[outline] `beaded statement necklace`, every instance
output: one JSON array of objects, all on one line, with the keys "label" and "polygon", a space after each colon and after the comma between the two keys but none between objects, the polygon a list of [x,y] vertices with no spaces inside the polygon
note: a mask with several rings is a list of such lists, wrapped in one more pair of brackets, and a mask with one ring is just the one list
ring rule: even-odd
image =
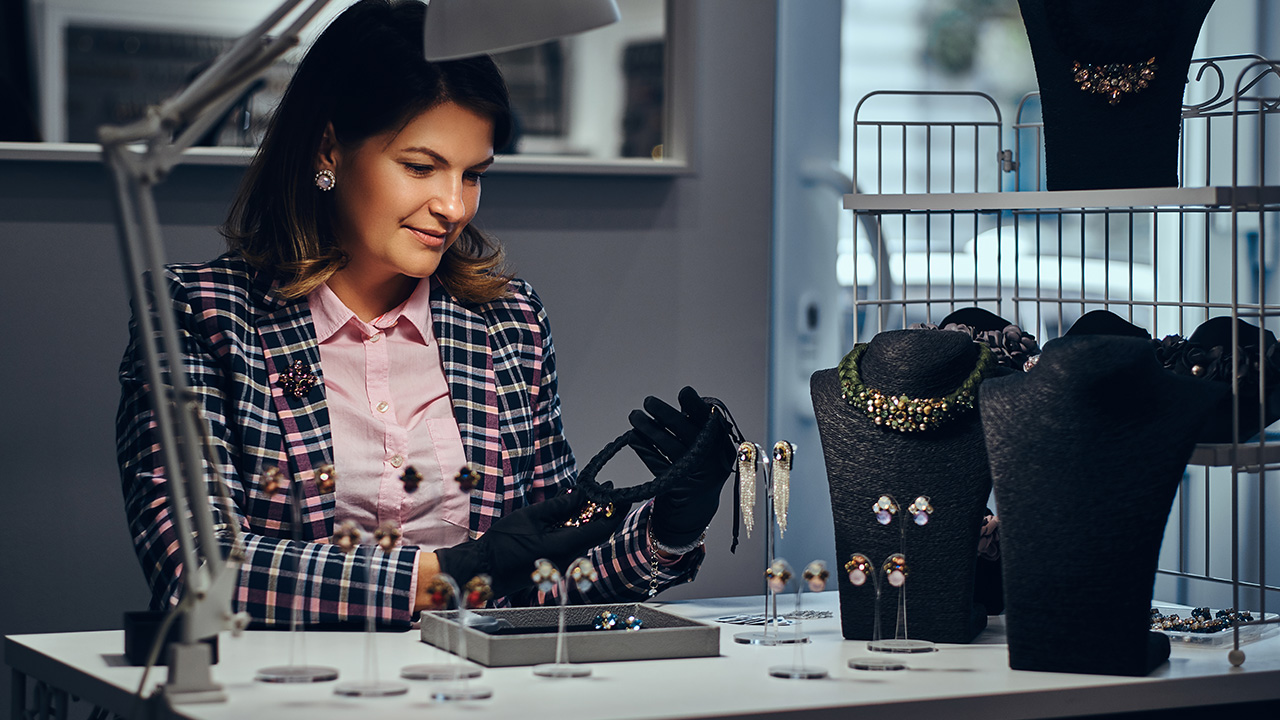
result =
[{"label": "beaded statement necklace", "polygon": [[1125,93],[1137,93],[1146,88],[1154,79],[1158,67],[1154,56],[1142,63],[1112,63],[1100,65],[1074,62],[1072,69],[1073,78],[1082,91],[1106,96],[1110,105],[1117,105]]},{"label": "beaded statement necklace", "polygon": [[874,421],[876,425],[903,433],[928,431],[936,428],[974,408],[978,386],[996,364],[994,356],[986,345],[978,344],[979,357],[974,369],[958,388],[942,398],[911,398],[906,395],[891,396],[864,385],[859,374],[859,362],[868,344],[857,344],[841,361],[838,368],[843,398]]}]

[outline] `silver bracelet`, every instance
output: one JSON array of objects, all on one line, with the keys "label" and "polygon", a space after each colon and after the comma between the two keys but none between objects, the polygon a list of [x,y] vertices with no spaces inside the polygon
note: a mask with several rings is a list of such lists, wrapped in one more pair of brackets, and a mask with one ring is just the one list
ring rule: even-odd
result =
[{"label": "silver bracelet", "polygon": [[668,546],[660,542],[653,534],[651,527],[648,530],[648,539],[653,549],[658,551],[667,555],[683,555],[697,549],[705,544],[706,533],[705,529],[695,541],[689,544],[680,546]]}]

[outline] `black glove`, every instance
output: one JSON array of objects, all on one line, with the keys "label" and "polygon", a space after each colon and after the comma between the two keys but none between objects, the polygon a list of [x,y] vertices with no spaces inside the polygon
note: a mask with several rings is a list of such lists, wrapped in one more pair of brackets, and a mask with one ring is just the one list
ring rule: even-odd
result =
[{"label": "black glove", "polygon": [[545,558],[553,562],[563,573],[571,562],[607,540],[625,519],[630,506],[618,507],[608,519],[597,513],[596,519],[576,527],[564,527],[565,522],[578,516],[586,500],[584,493],[562,493],[552,498],[521,508],[498,519],[482,537],[435,551],[441,570],[462,585],[481,573],[489,574],[494,595],[499,597],[509,595],[534,585],[531,575],[538,559]]},{"label": "black glove", "polygon": [[721,489],[733,466],[736,450],[725,416],[720,412],[712,412],[712,406],[701,398],[693,388],[685,386],[679,393],[680,411],[653,397],[646,397],[643,411],[633,410],[628,419],[638,435],[630,445],[649,470],[658,476],[675,469],[679,476],[671,478],[671,483],[655,497],[650,523],[654,539],[667,547],[687,547],[697,542],[718,509]]}]

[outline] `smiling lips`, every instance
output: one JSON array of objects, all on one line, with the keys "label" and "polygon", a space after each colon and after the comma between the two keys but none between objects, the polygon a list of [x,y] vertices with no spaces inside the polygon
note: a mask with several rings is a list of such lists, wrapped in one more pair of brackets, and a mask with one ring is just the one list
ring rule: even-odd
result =
[{"label": "smiling lips", "polygon": [[435,249],[443,247],[446,241],[447,233],[443,231],[436,233],[430,233],[411,227],[405,227],[424,245],[430,248]]}]

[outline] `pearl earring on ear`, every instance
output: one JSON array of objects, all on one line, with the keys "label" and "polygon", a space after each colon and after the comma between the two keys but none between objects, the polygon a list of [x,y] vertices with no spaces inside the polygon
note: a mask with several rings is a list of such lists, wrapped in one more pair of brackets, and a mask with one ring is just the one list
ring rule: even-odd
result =
[{"label": "pearl earring on ear", "polygon": [[322,191],[327,192],[333,190],[336,185],[336,176],[331,170],[325,169],[316,173],[314,180],[316,187]]}]

